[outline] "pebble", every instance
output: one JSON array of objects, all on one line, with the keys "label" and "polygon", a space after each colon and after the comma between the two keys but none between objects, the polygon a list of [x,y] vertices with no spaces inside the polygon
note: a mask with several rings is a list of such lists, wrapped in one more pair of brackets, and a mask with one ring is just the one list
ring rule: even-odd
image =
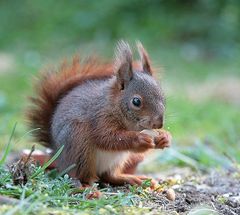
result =
[{"label": "pebble", "polygon": [[168,200],[173,201],[175,200],[176,196],[175,191],[173,189],[169,188],[166,192],[166,196]]}]

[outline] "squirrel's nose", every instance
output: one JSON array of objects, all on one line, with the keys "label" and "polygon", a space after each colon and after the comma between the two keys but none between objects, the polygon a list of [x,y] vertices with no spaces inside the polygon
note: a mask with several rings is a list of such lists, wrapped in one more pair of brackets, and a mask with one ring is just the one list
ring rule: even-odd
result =
[{"label": "squirrel's nose", "polygon": [[157,116],[159,117],[155,117],[153,121],[152,128],[154,129],[158,129],[163,127],[163,116]]}]

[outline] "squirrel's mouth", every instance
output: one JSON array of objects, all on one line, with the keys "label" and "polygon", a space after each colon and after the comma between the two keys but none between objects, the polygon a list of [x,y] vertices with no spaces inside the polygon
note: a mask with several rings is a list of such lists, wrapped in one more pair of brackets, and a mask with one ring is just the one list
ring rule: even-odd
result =
[{"label": "squirrel's mouth", "polygon": [[148,129],[152,129],[154,128],[150,125],[146,126],[148,125],[143,125],[139,124],[140,131],[141,130]]},{"label": "squirrel's mouth", "polygon": [[138,126],[141,130],[146,129],[159,129],[163,127],[163,123],[153,123],[150,121],[143,121],[145,122],[140,122],[139,121]]}]

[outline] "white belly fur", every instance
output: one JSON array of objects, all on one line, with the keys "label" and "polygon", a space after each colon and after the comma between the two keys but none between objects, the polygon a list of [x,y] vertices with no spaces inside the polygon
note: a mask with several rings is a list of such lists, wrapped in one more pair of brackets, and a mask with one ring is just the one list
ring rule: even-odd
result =
[{"label": "white belly fur", "polygon": [[129,156],[130,153],[128,152],[110,152],[101,150],[97,150],[96,155],[96,170],[98,175],[100,175],[105,172],[110,171],[108,170],[114,169],[114,167],[123,165]]}]

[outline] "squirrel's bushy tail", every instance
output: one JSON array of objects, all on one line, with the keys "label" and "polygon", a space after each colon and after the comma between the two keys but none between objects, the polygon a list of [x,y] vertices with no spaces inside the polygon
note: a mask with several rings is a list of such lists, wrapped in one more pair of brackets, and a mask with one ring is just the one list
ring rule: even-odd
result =
[{"label": "squirrel's bushy tail", "polygon": [[39,142],[43,145],[51,148],[51,135],[50,131],[51,127],[51,120],[55,109],[60,99],[65,95],[72,89],[87,80],[92,80],[108,78],[113,74],[113,70],[111,65],[106,63],[101,62],[95,58],[90,58],[84,61],[80,62],[80,58],[75,57],[71,64],[64,62],[58,70],[54,71],[43,72],[40,77],[36,84],[36,95],[30,98],[31,104],[26,113],[29,124],[32,129],[36,129],[33,133],[33,135],[36,139]]}]

